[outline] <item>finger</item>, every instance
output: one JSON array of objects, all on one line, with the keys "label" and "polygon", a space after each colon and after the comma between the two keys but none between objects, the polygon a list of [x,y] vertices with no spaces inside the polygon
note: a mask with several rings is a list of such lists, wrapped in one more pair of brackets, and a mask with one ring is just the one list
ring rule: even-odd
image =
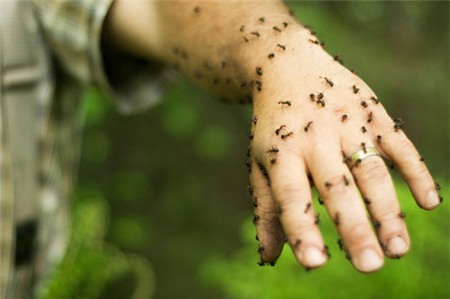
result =
[{"label": "finger", "polygon": [[312,141],[315,146],[310,147],[310,151],[307,154],[308,167],[316,183],[316,187],[323,199],[325,206],[337,229],[341,237],[347,251],[348,256],[356,269],[362,272],[372,272],[378,270],[383,264],[383,254],[366,215],[366,212],[351,174],[347,166],[342,162],[342,158],[338,140],[331,134],[321,134],[320,140]]},{"label": "finger", "polygon": [[259,242],[259,246],[258,251],[260,255],[260,265],[268,264],[273,265],[281,254],[284,243],[284,234],[278,216],[278,210],[272,197],[270,188],[267,183],[268,182],[255,162],[252,162],[252,170],[250,174],[250,178],[253,188],[250,193],[251,195],[255,212],[254,219],[257,233],[256,237]]},{"label": "finger", "polygon": [[[364,198],[364,201],[373,221],[373,225],[375,229],[382,248],[387,256],[393,258],[398,258],[406,254],[409,248],[410,242],[406,226],[404,222],[404,214],[400,209],[394,186],[385,163],[380,156],[370,156],[363,159],[352,168],[352,172],[359,188]],[[352,154],[360,150],[365,151],[370,147],[374,146],[370,143],[359,144],[355,139],[353,142],[347,140],[343,147],[345,151]]]},{"label": "finger", "polygon": [[294,154],[286,152],[280,151],[277,156],[277,162],[270,165],[269,172],[272,189],[272,193],[281,210],[280,218],[285,234],[297,260],[302,265],[307,269],[317,268],[323,265],[328,259],[328,251],[318,228],[317,223],[312,204],[312,199],[311,188],[309,184],[306,170],[304,165],[300,158]]},{"label": "finger", "polygon": [[422,158],[406,135],[398,128],[399,124],[394,128],[395,124],[391,123],[385,127],[384,134],[381,135],[380,148],[387,157],[392,160],[393,163],[407,183],[418,205],[427,210],[432,209],[439,205],[442,200],[438,192],[437,187]]}]

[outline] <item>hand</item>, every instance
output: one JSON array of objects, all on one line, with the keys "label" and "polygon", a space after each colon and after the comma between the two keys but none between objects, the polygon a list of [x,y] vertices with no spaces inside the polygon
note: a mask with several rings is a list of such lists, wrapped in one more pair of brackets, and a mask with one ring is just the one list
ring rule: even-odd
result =
[{"label": "hand", "polygon": [[[328,259],[328,251],[319,230],[312,202],[311,186],[315,185],[330,217],[334,223],[348,257],[356,269],[362,272],[377,271],[383,264],[383,256],[398,258],[406,254],[411,245],[404,219],[405,215],[400,208],[389,172],[383,159],[391,162],[408,184],[418,205],[425,209],[434,209],[442,200],[435,184],[420,155],[402,131],[402,120],[390,118],[374,93],[360,78],[341,65],[338,58],[333,58],[324,52],[314,36],[302,29],[297,39],[285,40],[286,49],[275,49],[276,55],[259,65],[254,78],[260,82],[254,89],[254,114],[249,152],[249,165],[251,181],[250,191],[255,207],[255,221],[260,247],[261,264],[275,262],[281,253],[286,238],[300,264],[308,269],[322,266]],[[372,155],[357,161],[351,168],[347,163],[351,155],[358,151],[370,151],[373,146],[381,155]],[[370,220],[366,215],[369,211]]]}]

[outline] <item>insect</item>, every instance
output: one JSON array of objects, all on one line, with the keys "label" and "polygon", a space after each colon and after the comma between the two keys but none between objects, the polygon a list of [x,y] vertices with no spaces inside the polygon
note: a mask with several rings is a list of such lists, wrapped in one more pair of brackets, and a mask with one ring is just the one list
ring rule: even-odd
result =
[{"label": "insect", "polygon": [[271,158],[269,162],[272,164],[275,164],[277,160],[275,157],[273,158]]},{"label": "insect", "polygon": [[255,116],[252,118],[252,122],[255,126],[256,125],[258,120],[257,116]]},{"label": "insect", "polygon": [[326,254],[329,259],[331,256],[331,255],[329,251],[329,247],[326,245],[325,244],[323,249],[322,252]]},{"label": "insect", "polygon": [[321,92],[317,95],[317,99],[319,100],[323,99],[324,96],[322,92]]},{"label": "insect", "polygon": [[260,67],[256,67],[256,71],[257,75],[261,76],[263,73],[262,68]]},{"label": "insect", "polygon": [[248,140],[253,140],[254,138],[254,134],[250,134],[248,138],[250,139]]},{"label": "insect", "polygon": [[272,27],[272,29],[278,32],[282,32],[281,31],[277,26],[273,26],[275,27]]},{"label": "insect", "polygon": [[377,220],[374,220],[373,223],[374,228],[378,229],[379,228],[381,227],[381,222]]},{"label": "insect", "polygon": [[338,245],[340,250],[343,250],[343,243],[341,239],[338,239],[337,242]]},{"label": "insect", "polygon": [[439,183],[435,182],[435,188],[437,191],[441,190],[441,187]]},{"label": "insect", "polygon": [[319,41],[318,40],[308,39],[308,41],[314,44],[315,44],[319,45]]},{"label": "insect", "polygon": [[343,175],[343,180],[345,185],[347,186],[351,183],[350,182],[346,176],[347,175]]},{"label": "insect", "polygon": [[256,223],[260,220],[260,216],[256,215],[254,215],[253,220],[253,224],[258,224]]},{"label": "insect", "polygon": [[358,93],[359,89],[356,85],[353,85],[352,87],[353,91],[355,94]]},{"label": "insect", "polygon": [[308,202],[306,205],[304,212],[305,214],[308,213],[308,212],[310,209],[312,205],[311,202]]},{"label": "insect", "polygon": [[275,57],[275,54],[274,53],[270,53],[269,55],[268,53],[268,58],[271,59]]},{"label": "insect", "polygon": [[371,203],[371,202],[368,198],[364,197],[363,200],[365,203],[365,204],[370,205]]},{"label": "insect", "polygon": [[363,127],[362,125],[361,129],[362,133],[366,133],[367,131],[367,130],[364,125]]},{"label": "insect", "polygon": [[285,45],[277,44],[277,47],[282,48],[280,49],[286,50],[286,46]]},{"label": "insect", "polygon": [[373,96],[370,98],[375,104],[379,104],[380,102],[381,101],[377,98]]},{"label": "insect", "polygon": [[318,101],[317,99],[317,104],[319,104],[323,107],[325,107],[325,101],[321,99],[319,99]]},{"label": "insect", "polygon": [[194,12],[197,14],[199,14],[201,10],[199,6],[195,6],[197,7],[194,7]]},{"label": "insect", "polygon": [[369,106],[368,105],[366,101],[361,101],[361,106],[365,108]]},{"label": "insect", "polygon": [[341,121],[344,122],[347,120],[348,116],[347,114],[343,114],[341,117]]},{"label": "insect", "polygon": [[344,64],[343,60],[340,56],[336,54],[336,55],[333,56],[333,59],[338,62],[342,65]]},{"label": "insect", "polygon": [[364,142],[362,142],[361,145],[361,147],[364,153],[367,153],[366,143]]},{"label": "insect", "polygon": [[333,221],[336,226],[338,226],[340,223],[340,213],[338,212],[336,212],[335,216]]},{"label": "insect", "polygon": [[252,199],[252,204],[254,208],[258,207],[258,197],[256,196],[255,195]]},{"label": "insect", "polygon": [[326,77],[324,77],[324,79],[329,86],[332,87],[334,86],[334,83],[331,81],[332,80]]},{"label": "insect", "polygon": [[377,135],[377,143],[380,144],[381,144],[382,140],[382,136],[381,135]]},{"label": "insect", "polygon": [[315,214],[315,219],[314,223],[317,224],[319,224],[320,220],[320,213],[316,213],[318,214]]},{"label": "insect", "polygon": [[292,105],[291,101],[279,101],[278,104],[283,105],[291,106]]},{"label": "insect", "polygon": [[273,147],[268,150],[267,153],[278,153],[279,151],[279,149],[278,148],[273,146]]},{"label": "insect", "polygon": [[249,42],[248,38],[244,37],[243,36],[243,40],[247,43]]},{"label": "insect", "polygon": [[394,129],[397,133],[397,131],[402,129],[404,124],[404,122],[401,118],[397,117],[395,117],[394,120]]},{"label": "insect", "polygon": [[442,203],[443,201],[443,197],[439,195],[439,202]]},{"label": "insect", "polygon": [[255,235],[255,240],[258,241],[259,241],[259,239],[258,235]]},{"label": "insect", "polygon": [[255,81],[255,82],[257,90],[260,92],[261,92],[262,88],[262,82],[258,80]]},{"label": "insect", "polygon": [[283,24],[284,28],[288,27],[288,23],[286,22],[281,23]]},{"label": "insect", "polygon": [[276,135],[279,135],[280,131],[284,129],[285,127],[286,129],[286,125],[282,125],[277,129],[275,131]]},{"label": "insect", "polygon": [[344,164],[347,164],[349,162],[350,158],[342,151],[343,161]]},{"label": "insect", "polygon": [[261,22],[265,22],[265,17],[260,17],[259,20]]},{"label": "insect", "polygon": [[313,123],[313,121],[309,121],[305,127],[304,126],[304,131],[307,132]]},{"label": "insect", "polygon": [[315,94],[311,93],[310,95],[309,93],[309,97],[311,101],[315,102]]},{"label": "insect", "polygon": [[244,25],[241,25],[239,31],[242,32],[244,31],[245,27]]},{"label": "insect", "polygon": [[258,162],[257,164],[263,175],[264,176],[267,178],[268,177],[268,173],[266,169],[262,164]]},{"label": "insect", "polygon": [[286,134],[282,134],[281,137],[283,139],[285,139],[293,135],[294,134],[292,131]]},{"label": "insect", "polygon": [[399,218],[404,219],[406,216],[405,212],[401,211],[400,211],[399,215],[398,213]]},{"label": "insect", "polygon": [[373,120],[373,113],[371,110],[368,115],[367,123],[371,123]]},{"label": "insect", "polygon": [[324,203],[324,201],[319,197],[318,196],[318,201],[320,205],[323,205]]},{"label": "insect", "polygon": [[419,160],[422,162],[426,161],[424,160],[426,159],[422,156],[420,156]]},{"label": "insect", "polygon": [[257,36],[255,37],[260,37],[260,33],[257,31],[252,31],[251,34]]},{"label": "insect", "polygon": [[325,187],[329,190],[332,186],[332,183],[328,182],[326,182],[324,183]]}]

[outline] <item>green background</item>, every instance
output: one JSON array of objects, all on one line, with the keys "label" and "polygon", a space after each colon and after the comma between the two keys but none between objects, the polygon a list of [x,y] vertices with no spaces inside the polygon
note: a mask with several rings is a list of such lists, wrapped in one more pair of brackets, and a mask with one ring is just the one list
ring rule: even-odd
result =
[{"label": "green background", "polygon": [[[110,218],[106,241],[128,253],[137,253],[149,259],[156,278],[156,292],[154,298],[263,298],[435,298],[450,298],[449,202],[432,212],[425,212],[417,208],[405,185],[394,173],[400,201],[407,214],[406,220],[412,237],[411,252],[401,260],[388,261],[379,273],[368,275],[357,273],[345,259],[336,244],[337,235],[325,216],[320,226],[331,249],[332,259],[323,269],[307,273],[295,263],[287,246],[276,267],[257,267],[257,243],[254,239],[251,202],[246,195],[247,178],[245,156],[251,107],[223,104],[199,90],[185,80],[181,80],[157,107],[144,113],[126,117],[119,115],[110,101],[92,89],[87,96],[87,117],[78,185],[76,193],[77,205],[82,207],[97,198],[109,203]],[[427,164],[442,186],[444,198],[449,198],[449,2],[339,2],[289,2],[301,22],[312,26],[331,54],[340,53],[347,67],[355,70],[374,89],[392,117],[401,115],[406,124],[404,129],[426,159]],[[131,278],[125,278],[108,285],[104,298],[129,298],[135,281]],[[81,273],[96,264],[86,262],[79,265]],[[318,207],[322,215],[327,214]]]}]

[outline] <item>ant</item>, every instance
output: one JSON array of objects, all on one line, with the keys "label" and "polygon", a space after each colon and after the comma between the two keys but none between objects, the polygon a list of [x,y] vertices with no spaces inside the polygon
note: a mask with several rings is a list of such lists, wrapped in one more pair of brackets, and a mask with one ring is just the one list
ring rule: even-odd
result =
[{"label": "ant", "polygon": [[281,32],[281,30],[276,26],[275,25],[272,29],[278,32]]},{"label": "ant", "polygon": [[255,80],[256,87],[259,92],[261,92],[262,88],[262,82],[258,80]]},{"label": "ant", "polygon": [[283,24],[284,28],[288,27],[288,23],[286,22],[281,23]]},{"label": "ant", "polygon": [[260,219],[260,216],[256,215],[254,215],[253,220],[253,224],[257,224]]},{"label": "ant", "polygon": [[336,212],[335,217],[333,221],[336,226],[338,226],[340,223],[340,213],[338,212]]},{"label": "ant", "polygon": [[294,134],[292,131],[286,134],[282,134],[281,137],[283,139],[285,139],[293,135]]},{"label": "ant", "polygon": [[367,123],[371,123],[373,120],[373,113],[371,110],[368,115]]},{"label": "ant", "polygon": [[315,213],[315,221],[314,222],[316,225],[320,223],[320,215],[319,211],[316,215]]},{"label": "ant", "polygon": [[439,183],[435,182],[435,188],[437,191],[441,190],[441,187]]},{"label": "ant", "polygon": [[322,92],[321,92],[317,95],[317,99],[319,100],[323,99],[324,96]]},{"label": "ant", "polygon": [[275,157],[271,159],[270,160],[269,162],[272,164],[275,164],[277,160]]},{"label": "ant", "polygon": [[286,50],[286,46],[285,45],[277,44],[277,47],[282,48],[280,49]]},{"label": "ant", "polygon": [[394,120],[394,128],[396,132],[401,129],[403,128],[404,122],[401,118],[397,117],[395,117]]},{"label": "ant", "polygon": [[261,76],[263,74],[262,69],[261,67],[256,67],[256,71],[257,75]]},{"label": "ant", "polygon": [[421,156],[420,156],[419,160],[422,162],[426,161],[425,160],[425,157]]},{"label": "ant", "polygon": [[275,56],[275,54],[274,53],[270,53],[268,56],[269,59],[273,59]]},{"label": "ant", "polygon": [[366,143],[364,142],[362,142],[361,145],[361,147],[364,153],[367,153]]},{"label": "ant", "polygon": [[322,252],[326,254],[329,259],[331,256],[331,255],[329,251],[329,247],[326,245],[325,244],[323,249]]},{"label": "ant", "polygon": [[197,7],[194,7],[194,12],[197,14],[201,13],[199,12],[201,11],[199,6],[195,6]]},{"label": "ant", "polygon": [[377,143],[380,144],[381,144],[382,140],[382,136],[381,135],[377,135]]},{"label": "ant", "polygon": [[370,205],[371,203],[371,201],[367,198],[364,197],[363,200],[364,201],[366,205]]},{"label": "ant", "polygon": [[277,103],[283,105],[281,106],[286,105],[291,106],[291,104],[292,106],[291,101],[280,101]]},{"label": "ant", "polygon": [[324,79],[329,86],[332,87],[334,86],[334,84],[329,78],[325,77],[324,78]]},{"label": "ant", "polygon": [[265,23],[265,17],[261,17],[260,16],[259,21],[263,23],[264,21]]},{"label": "ant", "polygon": [[328,182],[326,182],[324,183],[325,187],[329,190],[332,186],[332,183]]},{"label": "ant", "polygon": [[254,208],[258,207],[258,197],[256,196],[255,195],[252,199],[252,204]]},{"label": "ant", "polygon": [[361,101],[361,106],[365,108],[369,107],[368,106],[367,102],[363,101]]},{"label": "ant", "polygon": [[347,164],[349,162],[350,158],[351,157],[348,157],[342,150],[343,162],[345,164]]},{"label": "ant", "polygon": [[373,96],[370,98],[375,104],[379,104],[380,102],[381,101],[377,98]]},{"label": "ant", "polygon": [[308,41],[314,44],[315,44],[319,45],[319,41],[318,40],[308,39]]},{"label": "ant", "polygon": [[325,108],[325,103],[322,99],[318,99],[320,100],[317,100],[317,104],[321,104],[323,108],[324,106]]},{"label": "ant", "polygon": [[362,125],[361,129],[364,134],[365,132],[366,134],[367,130],[364,125],[363,127]]},{"label": "ant", "polygon": [[253,197],[253,193],[254,191],[252,187],[250,185],[249,187],[248,185],[247,190],[249,197]]},{"label": "ant", "polygon": [[338,55],[337,54],[333,56],[333,59],[338,62],[342,65],[345,63],[343,62],[342,58]]},{"label": "ant", "polygon": [[405,212],[401,211],[400,212],[398,215],[400,219],[404,219],[406,216]]},{"label": "ant", "polygon": [[344,184],[347,186],[351,183],[350,182],[346,176],[347,175],[343,175]]},{"label": "ant", "polygon": [[273,147],[268,150],[267,153],[278,153],[279,151],[279,149],[278,148],[273,146]]},{"label": "ant", "polygon": [[354,94],[357,94],[359,90],[359,88],[355,85],[352,86],[352,87]]},{"label": "ant", "polygon": [[315,102],[315,94],[311,93],[310,95],[309,93],[309,99],[310,97],[311,101]]},{"label": "ant", "polygon": [[320,205],[323,205],[324,203],[324,201],[319,197],[318,196],[318,201]]},{"label": "ant", "polygon": [[256,125],[258,120],[257,116],[255,116],[252,118],[252,122],[255,126]]},{"label": "ant", "polygon": [[284,129],[285,127],[286,129],[286,125],[282,125],[277,129],[275,131],[276,135],[279,135],[280,131]]},{"label": "ant", "polygon": [[341,239],[338,239],[337,242],[338,245],[340,250],[343,250],[343,243]]},{"label": "ant", "polygon": [[343,114],[341,118],[341,121],[344,122],[347,120],[348,116],[347,114]]},{"label": "ant", "polygon": [[242,24],[239,30],[241,32],[243,32],[245,28],[244,24],[243,26]]},{"label": "ant", "polygon": [[244,37],[243,38],[246,43],[250,42],[249,41],[248,38]]},{"label": "ant", "polygon": [[310,209],[312,205],[311,201],[310,203],[309,201],[306,205],[304,212],[305,214],[308,213],[308,212]]},{"label": "ant", "polygon": [[308,131],[311,126],[313,122],[314,121],[309,121],[305,127],[304,126],[304,131],[307,132],[308,132]]},{"label": "ant", "polygon": [[381,227],[381,222],[377,220],[374,220],[373,223],[374,228],[378,229],[379,228]]},{"label": "ant", "polygon": [[255,37],[260,37],[260,33],[258,31],[255,31],[251,32],[251,34],[257,36]]}]

